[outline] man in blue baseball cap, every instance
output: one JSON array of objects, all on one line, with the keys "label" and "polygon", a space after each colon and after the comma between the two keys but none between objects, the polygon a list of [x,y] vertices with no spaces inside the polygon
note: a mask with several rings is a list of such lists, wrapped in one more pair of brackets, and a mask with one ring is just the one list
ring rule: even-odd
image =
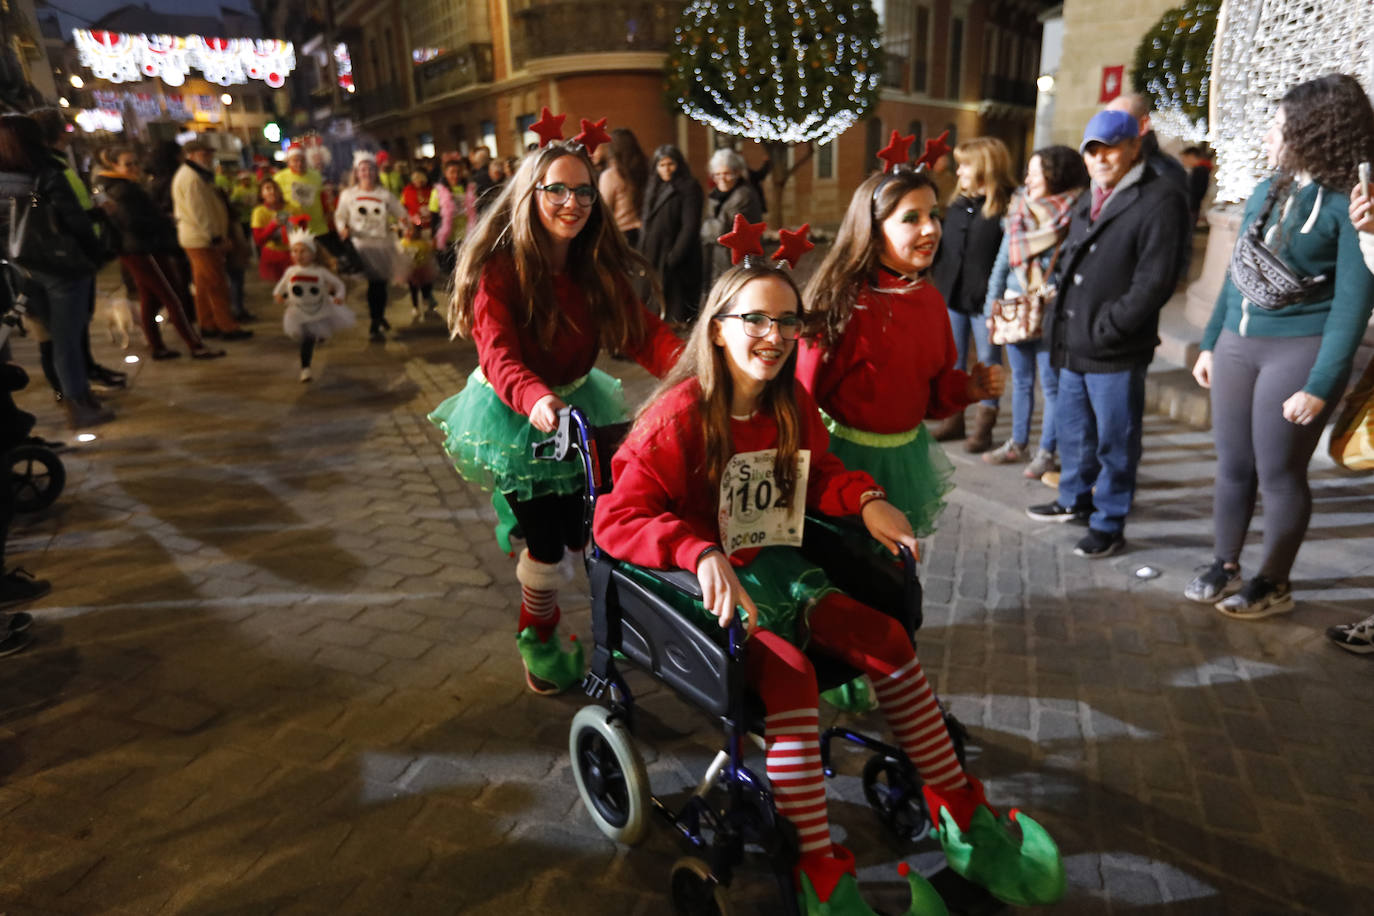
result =
[{"label": "man in blue baseball cap", "polygon": [[1091,179],[1090,192],[1078,198],[1060,258],[1056,298],[1045,321],[1045,338],[1053,368],[1060,369],[1056,424],[1062,462],[1057,501],[1027,509],[1032,519],[1055,522],[1088,521],[1089,531],[1075,546],[1075,554],[1089,558],[1109,557],[1125,547],[1124,521],[1132,505],[1141,446],[1146,371],[1158,342],[1158,314],[1173,292],[1182,245],[1190,243],[1179,230],[1187,221],[1187,199],[1181,188],[1149,167],[1143,155],[1138,122],[1128,111],[1105,110],[1094,115],[1085,128],[1080,150]]}]

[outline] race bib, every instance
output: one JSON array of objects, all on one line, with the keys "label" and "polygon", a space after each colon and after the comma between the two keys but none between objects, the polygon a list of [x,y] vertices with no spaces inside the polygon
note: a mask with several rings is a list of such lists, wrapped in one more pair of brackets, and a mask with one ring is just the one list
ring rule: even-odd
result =
[{"label": "race bib", "polygon": [[782,505],[774,474],[776,448],[735,454],[722,472],[718,508],[718,520],[722,546],[728,557],[741,549],[771,546],[800,546],[802,542],[810,453],[806,448],[798,451],[795,495],[790,505]]}]

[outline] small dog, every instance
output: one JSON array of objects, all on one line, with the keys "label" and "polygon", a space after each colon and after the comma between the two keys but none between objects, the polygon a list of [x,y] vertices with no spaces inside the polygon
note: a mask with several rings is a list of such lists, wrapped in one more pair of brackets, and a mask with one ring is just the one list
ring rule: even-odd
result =
[{"label": "small dog", "polygon": [[134,305],[121,288],[116,291],[98,296],[93,322],[105,324],[111,343],[117,344],[124,350],[129,349],[131,340],[130,333],[135,325],[133,311]]}]

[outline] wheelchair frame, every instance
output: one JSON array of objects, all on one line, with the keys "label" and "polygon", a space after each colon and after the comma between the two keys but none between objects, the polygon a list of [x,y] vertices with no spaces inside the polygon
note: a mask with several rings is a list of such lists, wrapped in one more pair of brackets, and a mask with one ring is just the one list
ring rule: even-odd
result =
[{"label": "wheelchair frame", "polygon": [[[725,892],[748,843],[760,845],[770,861],[786,914],[800,914],[792,873],[799,854],[795,828],[776,812],[769,786],[745,764],[744,740],[762,731],[762,705],[745,687],[744,652],[746,633],[737,616],[723,635],[699,627],[638,581],[596,545],[590,534],[596,499],[603,494],[603,466],[595,432],[580,409],[560,409],[556,435],[534,447],[536,456],[561,460],[573,449],[581,459],[586,485],[584,509],[585,561],[592,594],[593,651],[583,687],[588,696],[607,705],[583,707],[573,719],[569,742],[574,775],[585,805],[603,834],[633,846],[647,826],[641,812],[651,807],[705,859],[683,858],[672,868],[672,900],[680,913],[726,913]],[[726,741],[695,791],[676,812],[650,791],[641,759],[633,743],[635,700],[619,669],[617,653],[723,724]],[[873,754],[864,769],[864,794],[885,825],[899,838],[915,843],[929,831],[929,818],[914,765],[901,749],[845,727],[830,727],[819,736],[824,774],[834,777],[830,744],[836,737],[865,748]],[[901,565],[872,563],[862,572],[848,569],[830,577],[836,586],[899,618],[912,639],[921,622],[922,594],[914,555],[901,546]],[[811,657],[821,691],[850,681],[861,673],[836,659]],[[812,524],[816,537],[807,554],[854,555],[846,533]],[[642,570],[699,601],[702,596],[696,576],[686,571]],[[961,764],[967,732],[947,711],[944,716]],[[719,809],[706,800],[710,789],[720,782],[728,802]]]}]

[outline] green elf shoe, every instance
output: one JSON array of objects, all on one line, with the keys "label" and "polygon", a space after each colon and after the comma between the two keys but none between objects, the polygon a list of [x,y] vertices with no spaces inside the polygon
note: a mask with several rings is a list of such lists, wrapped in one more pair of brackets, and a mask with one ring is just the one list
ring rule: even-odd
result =
[{"label": "green elf shoe", "polygon": [[949,916],[948,908],[932,884],[906,862],[898,864],[898,873],[907,880],[911,895],[911,904],[905,916]]},{"label": "green elf shoe", "polygon": [[[1061,857],[1055,842],[1037,822],[1014,809],[1005,817],[999,818],[987,803],[981,783],[969,776],[970,787],[954,792],[939,792],[926,785],[923,790],[935,824],[935,829],[951,869],[962,877],[985,888],[997,899],[1015,906],[1047,905],[1059,901],[1065,893],[1066,879]],[[1010,828],[1013,822],[1020,828],[1021,841],[1014,839]]]},{"label": "green elf shoe", "polygon": [[839,710],[846,712],[864,713],[876,708],[878,704],[867,676],[861,676],[849,682],[821,693],[820,698]]},{"label": "green elf shoe", "polygon": [[527,684],[532,691],[541,695],[550,695],[562,692],[581,681],[584,670],[584,658],[582,645],[572,635],[569,640],[570,646],[566,651],[561,648],[556,629],[546,641],[540,639],[535,627],[531,626],[521,630],[517,636],[517,647],[524,663]]}]

